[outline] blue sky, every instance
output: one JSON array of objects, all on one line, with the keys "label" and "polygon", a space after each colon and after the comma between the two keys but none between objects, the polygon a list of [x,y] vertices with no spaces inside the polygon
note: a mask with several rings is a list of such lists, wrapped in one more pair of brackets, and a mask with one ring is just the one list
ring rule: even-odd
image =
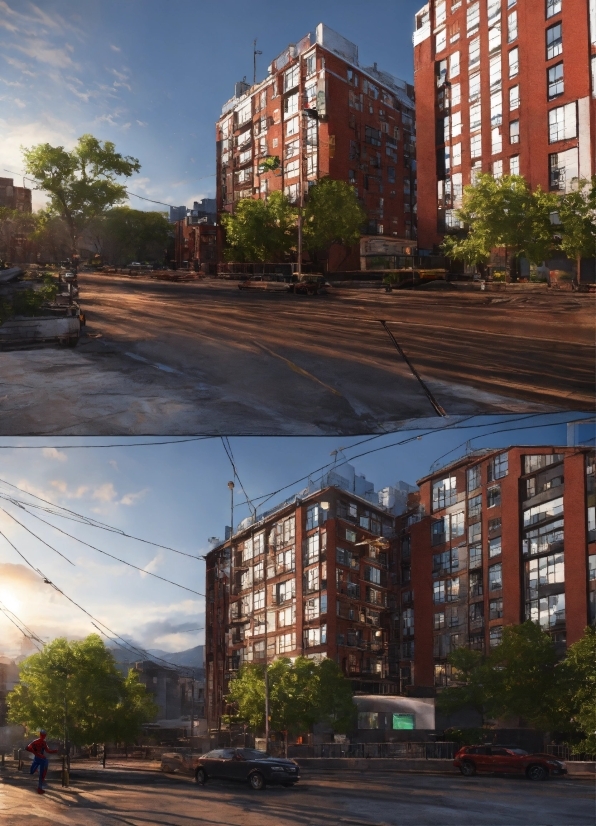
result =
[{"label": "blue sky", "polygon": [[[135,442],[139,439],[4,439],[0,439],[0,496],[16,493],[3,483],[8,482],[60,506],[100,520],[136,536],[200,557],[209,550],[208,537],[223,537],[230,506],[227,482],[232,478],[230,464],[219,439],[138,447],[64,449],[64,445],[90,445]],[[536,417],[487,417],[471,420],[458,427],[425,435],[429,426],[445,426],[439,419],[421,423],[424,429],[379,436],[356,447],[360,437],[230,438],[231,445],[240,477],[250,497],[260,497],[311,473],[332,460],[331,451],[343,448],[346,459],[360,452],[383,448],[353,461],[357,471],[365,474],[378,489],[401,480],[414,484],[437,459],[443,464],[464,453],[469,439],[471,448],[527,444],[566,444],[566,425],[553,425],[582,414],[556,414]],[[203,633],[184,633],[203,625],[203,598],[131,569],[64,536],[1,498],[0,506],[76,564],[72,566],[24,530],[0,509],[0,529],[32,564],[72,598],[116,632],[145,646],[172,651],[186,649],[203,641]],[[0,600],[44,639],[62,635],[80,637],[94,631],[89,619],[47,585],[18,556],[4,538],[0,537]],[[204,563],[38,511],[38,515],[82,540],[153,573],[200,592],[204,592]],[[19,653],[20,635],[0,612],[0,653]],[[268,508],[306,486],[301,480],[269,501]],[[235,524],[249,513],[245,506],[236,508]],[[414,437],[412,442],[399,446],[388,445]],[[507,427],[520,429],[497,433]],[[237,484],[237,502],[242,498]]]},{"label": "blue sky", "polygon": [[[254,37],[259,51],[257,81],[265,77],[268,64],[285,48],[324,22],[358,45],[361,64],[378,66],[412,83],[413,75],[412,33],[414,13],[423,5],[422,0],[336,0],[325,2],[305,0],[299,5],[269,0],[210,2],[199,0],[86,0],[83,4],[68,0],[0,0],[0,177],[22,169],[21,147],[43,142],[71,147],[82,133],[90,132],[103,140],[113,140],[119,152],[139,158],[142,172],[128,181],[131,192],[168,203],[190,205],[193,200],[214,195],[214,125],[223,103],[233,95],[234,83],[245,76],[252,81]],[[160,209],[133,197],[130,204],[136,208]],[[34,192],[34,207],[41,205],[40,195]]]}]

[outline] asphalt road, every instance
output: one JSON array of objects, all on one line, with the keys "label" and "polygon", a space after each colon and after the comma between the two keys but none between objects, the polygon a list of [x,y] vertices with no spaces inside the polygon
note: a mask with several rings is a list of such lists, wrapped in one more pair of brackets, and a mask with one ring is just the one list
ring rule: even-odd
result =
[{"label": "asphalt road", "polygon": [[[398,292],[336,288],[327,296],[309,297],[239,291],[236,282],[216,281],[174,283],[97,274],[80,275],[81,305],[88,318],[86,333],[75,350],[51,347],[0,354],[0,435],[85,434],[354,434],[392,430],[405,420],[438,415],[428,395],[450,416],[527,411],[592,410],[594,394],[594,298],[568,293],[490,293],[450,291]],[[384,320],[425,385],[420,384],[380,321]]]},{"label": "asphalt road", "polygon": [[590,782],[560,779],[534,784],[524,778],[492,777],[463,778],[459,775],[427,775],[408,773],[386,773],[374,778],[368,773],[338,773],[322,775],[304,771],[302,780],[292,789],[268,788],[261,792],[253,792],[245,785],[212,781],[204,787],[196,787],[191,778],[109,766],[105,771],[92,767],[73,770],[71,789],[61,790],[57,773],[51,775],[48,792],[43,798],[36,794],[34,781],[26,774],[4,773],[4,784],[0,778],[0,820],[4,826],[81,826],[121,826],[153,826],[160,823],[169,826],[352,826],[537,826],[594,826],[594,792]]}]

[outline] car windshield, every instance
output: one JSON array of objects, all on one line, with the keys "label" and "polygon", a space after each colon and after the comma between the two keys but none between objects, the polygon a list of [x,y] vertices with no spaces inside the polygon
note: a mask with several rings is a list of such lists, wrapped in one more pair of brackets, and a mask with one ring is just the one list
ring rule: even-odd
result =
[{"label": "car windshield", "polygon": [[524,756],[529,754],[526,750],[519,748],[510,748],[507,750],[519,756]]},{"label": "car windshield", "polygon": [[254,760],[266,758],[270,756],[267,752],[255,749],[247,748],[244,748],[236,750],[247,760]]}]

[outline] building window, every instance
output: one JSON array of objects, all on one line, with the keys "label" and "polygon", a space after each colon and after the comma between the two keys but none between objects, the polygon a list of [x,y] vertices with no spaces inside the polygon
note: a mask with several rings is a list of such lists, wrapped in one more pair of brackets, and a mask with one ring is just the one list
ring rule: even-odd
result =
[{"label": "building window", "polygon": [[298,62],[297,64],[288,70],[284,74],[284,93],[298,86],[299,82],[300,74],[300,68]]},{"label": "building window", "polygon": [[495,517],[497,518],[490,519],[488,523],[488,527],[489,533],[496,531],[501,529],[501,517]]},{"label": "building window", "polygon": [[470,147],[471,157],[474,158],[481,157],[482,153],[481,134],[478,134],[471,137],[470,143]]},{"label": "building window", "polygon": [[577,104],[575,102],[549,110],[549,143],[553,143],[562,140],[572,139],[577,137]]},{"label": "building window", "polygon": [[520,163],[518,154],[515,156],[511,156],[509,161],[510,167],[510,175],[520,175]]},{"label": "building window", "polygon": [[528,603],[527,610],[527,618],[534,622],[538,622],[543,629],[550,629],[565,622],[565,594],[561,594],[557,594],[534,600]]},{"label": "building window", "polygon": [[564,560],[564,553],[552,554],[546,556],[530,559],[526,564],[527,588],[527,599],[536,599],[539,595],[539,589],[544,586],[562,583],[565,581]]},{"label": "building window", "polygon": [[489,53],[492,53],[496,50],[500,48],[501,44],[501,26],[500,21],[496,25],[489,27]]},{"label": "building window", "polygon": [[501,52],[499,52],[491,58],[489,64],[489,74],[490,92],[500,90],[502,85],[502,59]]},{"label": "building window", "polygon": [[533,524],[553,518],[563,513],[563,497],[559,497],[548,502],[542,503],[524,511],[523,517],[524,519],[524,526],[528,526]]},{"label": "building window", "polygon": [[[433,623],[434,630],[438,630],[445,627],[445,612],[438,612],[434,614]],[[595,560],[596,560],[596,555],[594,556]],[[596,579],[596,574],[595,577]]]},{"label": "building window", "polygon": [[477,32],[479,28],[480,16],[480,2],[475,2],[468,6],[467,13],[467,36],[469,37]]},{"label": "building window", "polygon": [[284,111],[286,115],[291,115],[297,113],[299,108],[299,96],[297,92],[293,94],[288,96],[284,101]]},{"label": "building window", "polygon": [[488,547],[489,553],[489,557],[493,557],[501,554],[502,550],[502,537],[498,536],[491,539],[489,539],[489,543]]},{"label": "building window", "polygon": [[295,633],[288,633],[283,635],[282,635],[277,638],[278,644],[278,652],[280,654],[289,652],[295,649]]},{"label": "building window", "polygon": [[470,624],[478,626],[482,624],[484,619],[484,602],[478,602],[470,604],[469,609],[469,616]]},{"label": "building window", "polygon": [[470,103],[480,99],[480,72],[470,76],[469,81],[469,99]]},{"label": "building window", "polygon": [[444,686],[447,684],[446,669],[446,665],[442,664],[434,664],[434,680],[435,686]]},{"label": "building window", "polygon": [[445,599],[449,602],[458,600],[460,595],[460,581],[459,577],[458,577],[445,581]]},{"label": "building window", "polygon": [[502,150],[502,136],[500,127],[496,127],[491,130],[491,150],[492,154],[499,154]]},{"label": "building window", "polygon": [[298,134],[299,130],[299,119],[300,118],[296,117],[291,119],[286,122],[286,136],[289,137]]},{"label": "building window", "polygon": [[473,518],[477,517],[481,515],[482,507],[482,494],[478,494],[468,500],[468,517]]},{"label": "building window", "polygon": [[447,31],[445,27],[436,34],[435,39],[435,49],[437,53],[441,52],[446,48],[447,42]]},{"label": "building window", "polygon": [[503,163],[502,159],[497,161],[493,162],[493,178],[496,180],[500,180],[503,175]]},{"label": "building window", "polygon": [[483,582],[482,571],[472,571],[469,576],[469,587],[470,597],[477,597],[482,596],[483,592]]},{"label": "building window", "polygon": [[519,108],[520,102],[520,89],[519,84],[509,88],[509,108],[511,112]]},{"label": "building window", "polygon": [[467,487],[468,493],[479,488],[481,484],[481,465],[475,465],[467,470]]},{"label": "building window", "polygon": [[500,599],[490,600],[489,603],[489,620],[499,619],[503,617],[503,601],[501,597]]},{"label": "building window", "polygon": [[489,591],[500,590],[502,589],[502,563],[497,563],[497,564],[490,566],[488,570],[488,575]]},{"label": "building window", "polygon": [[469,568],[472,569],[477,568],[482,566],[482,547],[480,543],[476,543],[469,547]]},{"label": "building window", "polygon": [[509,140],[510,144],[515,144],[519,143],[520,138],[519,125],[519,120],[515,120],[510,122],[509,127]]},{"label": "building window", "polygon": [[502,640],[502,636],[503,626],[492,626],[489,631],[489,643],[490,647],[494,647],[500,644]]},{"label": "building window", "polygon": [[469,42],[469,58],[468,67],[469,71],[470,71],[478,67],[480,63],[480,38],[478,37]]},{"label": "building window", "polygon": [[462,158],[461,148],[462,146],[460,141],[452,146],[452,151],[453,155],[452,160],[452,166],[454,167],[461,166]]},{"label": "building window", "polygon": [[276,585],[276,600],[278,604],[282,604],[287,601],[293,598],[295,594],[295,579],[290,579]]},{"label": "building window", "polygon": [[408,634],[412,634],[414,629],[414,612],[413,608],[406,608],[402,613],[402,630]]},{"label": "building window", "polygon": [[448,477],[434,482],[432,487],[433,493],[433,510],[441,509],[449,506],[457,502],[456,477]]},{"label": "building window", "polygon": [[469,113],[470,121],[470,132],[474,132],[481,129],[481,107],[480,102],[470,107]]},{"label": "building window", "polygon": [[440,580],[433,583],[433,601],[435,604],[445,602],[445,580]]},{"label": "building window", "polygon": [[461,102],[461,85],[458,83],[456,83],[451,85],[451,106],[454,107],[459,106]]},{"label": "building window", "polygon": [[491,94],[490,101],[491,127],[495,127],[500,126],[502,122],[502,110],[503,112],[502,94],[501,90]]},{"label": "building window", "polygon": [[415,714],[397,713],[393,713],[392,718],[392,728],[395,730],[415,730]]},{"label": "building window", "polygon": [[564,520],[560,519],[527,532],[522,544],[524,555],[537,555],[554,549],[555,546],[564,542]]},{"label": "building window", "polygon": [[375,712],[358,712],[358,729],[363,730],[374,730],[379,729],[379,713]]},{"label": "building window", "polygon": [[517,39],[518,33],[517,11],[515,10],[508,15],[508,42],[510,43]]},{"label": "building window", "polygon": [[314,563],[319,559],[320,547],[320,537],[318,532],[307,537],[306,544],[305,564],[308,565]]},{"label": "building window", "polygon": [[306,72],[307,77],[313,75],[316,70],[316,54],[312,54],[305,58]]},{"label": "building window", "polygon": [[501,490],[500,485],[498,485],[488,489],[487,494],[487,507],[489,508],[501,505]]},{"label": "building window", "polygon": [[562,62],[547,68],[548,88],[548,100],[551,100],[563,94],[564,90],[564,65]]},{"label": "building window", "polygon": [[514,47],[516,48],[510,50],[508,54],[509,66],[509,77],[510,79],[517,76],[519,73],[519,51],[518,47]]},{"label": "building window", "polygon": [[460,52],[455,50],[449,57],[449,78],[452,79],[459,76],[460,70]]},{"label": "building window", "polygon": [[590,582],[596,580],[596,554],[590,554],[588,560],[588,576]]},{"label": "building window", "polygon": [[561,12],[562,6],[562,0],[546,0],[546,17],[547,19]]},{"label": "building window", "polygon": [[562,45],[562,23],[558,23],[546,29],[546,46],[547,60],[552,59],[562,53],[563,48]]},{"label": "building window", "polygon": [[461,111],[453,113],[451,117],[451,136],[452,138],[456,137],[460,135],[462,130],[462,124]]},{"label": "building window", "polygon": [[255,611],[265,608],[265,591],[266,590],[262,589],[254,592],[254,599],[253,606]]},{"label": "building window", "polygon": [[481,541],[482,529],[481,521],[468,526],[468,542],[471,544]]}]

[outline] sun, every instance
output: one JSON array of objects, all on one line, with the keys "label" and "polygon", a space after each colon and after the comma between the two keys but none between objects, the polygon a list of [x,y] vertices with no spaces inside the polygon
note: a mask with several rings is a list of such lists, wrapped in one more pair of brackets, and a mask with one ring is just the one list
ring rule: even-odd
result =
[{"label": "sun", "polygon": [[22,605],[21,601],[12,593],[8,591],[4,590],[0,590],[0,603],[10,611],[17,613]]}]

